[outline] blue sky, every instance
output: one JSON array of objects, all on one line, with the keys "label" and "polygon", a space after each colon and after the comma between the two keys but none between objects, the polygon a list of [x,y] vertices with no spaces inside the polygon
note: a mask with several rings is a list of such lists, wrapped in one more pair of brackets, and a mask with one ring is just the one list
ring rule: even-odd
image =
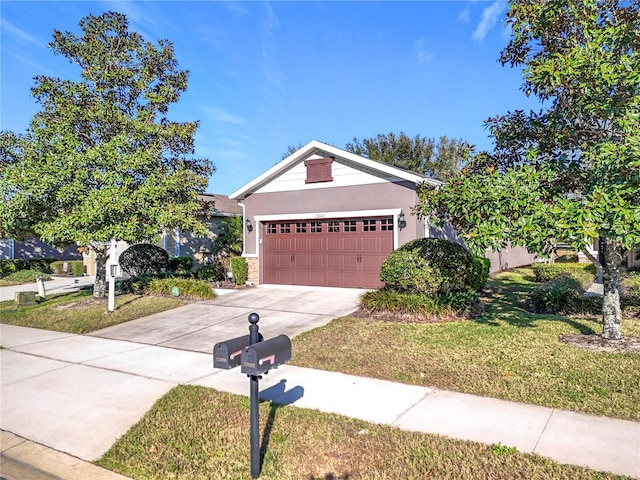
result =
[{"label": "blue sky", "polygon": [[482,149],[492,150],[492,143],[483,125],[484,119],[516,109],[538,109],[540,105],[522,94],[520,70],[501,66],[497,59],[509,40],[509,31],[503,26],[508,3],[497,1],[324,2],[248,1],[96,1],[21,1],[3,0],[0,6],[1,26],[1,82],[0,129],[23,132],[39,107],[30,96],[34,76],[40,74],[75,79],[79,70],[64,58],[53,55],[47,47],[54,29],[79,33],[78,21],[84,16],[112,10],[127,14],[131,27],[150,41],[167,38],[173,42],[180,68],[190,70],[188,90],[171,109],[168,117],[175,121],[201,120],[196,139],[196,156],[212,159],[217,171],[209,180],[208,192],[230,194],[278,162],[287,149],[315,139],[341,148],[353,140],[404,130],[409,136],[462,138]]}]

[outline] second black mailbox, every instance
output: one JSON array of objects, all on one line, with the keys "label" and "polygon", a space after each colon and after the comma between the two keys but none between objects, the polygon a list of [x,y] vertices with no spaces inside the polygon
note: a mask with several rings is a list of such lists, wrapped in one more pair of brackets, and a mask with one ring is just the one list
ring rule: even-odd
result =
[{"label": "second black mailbox", "polygon": [[241,372],[248,375],[252,375],[256,376],[265,373],[269,370],[283,364],[291,359],[291,340],[285,335],[280,335],[271,339],[245,347],[242,353],[241,362]]}]

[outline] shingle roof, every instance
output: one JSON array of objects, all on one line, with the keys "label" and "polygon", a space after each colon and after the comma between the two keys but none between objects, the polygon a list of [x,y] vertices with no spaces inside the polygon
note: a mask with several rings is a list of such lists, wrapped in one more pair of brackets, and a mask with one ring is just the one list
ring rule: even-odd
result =
[{"label": "shingle roof", "polygon": [[218,194],[208,194],[197,195],[199,200],[214,203],[213,209],[211,213],[214,216],[243,215],[242,207],[236,201],[229,198],[229,196]]}]

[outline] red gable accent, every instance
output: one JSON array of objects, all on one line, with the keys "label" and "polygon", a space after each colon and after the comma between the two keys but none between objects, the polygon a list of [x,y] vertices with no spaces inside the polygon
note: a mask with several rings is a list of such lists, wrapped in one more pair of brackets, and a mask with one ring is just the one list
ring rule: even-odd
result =
[{"label": "red gable accent", "polygon": [[307,160],[304,163],[307,170],[307,175],[305,183],[311,183],[328,182],[333,181],[332,172],[332,166],[333,158],[329,157],[324,158]]}]

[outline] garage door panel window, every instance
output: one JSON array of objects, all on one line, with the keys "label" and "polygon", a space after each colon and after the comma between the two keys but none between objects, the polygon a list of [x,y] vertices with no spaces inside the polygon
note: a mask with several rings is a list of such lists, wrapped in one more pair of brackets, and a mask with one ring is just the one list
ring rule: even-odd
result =
[{"label": "garage door panel window", "polygon": [[393,231],[393,221],[392,217],[387,219],[381,219],[380,222],[380,227],[381,231]]},{"label": "garage door panel window", "polygon": [[327,231],[330,233],[339,233],[340,231],[340,222],[336,221],[331,221],[327,222]]},{"label": "garage door panel window", "polygon": [[290,223],[281,223],[280,226],[280,234],[287,234],[291,232],[291,227]]},{"label": "garage door panel window", "polygon": [[347,232],[356,232],[356,221],[354,220],[346,220],[342,223],[344,223],[344,231]]},{"label": "garage door panel window", "polygon": [[363,231],[366,232],[376,231],[377,224],[377,220],[373,219],[366,219],[362,221],[363,229]]},{"label": "garage door panel window", "polygon": [[312,221],[311,223],[310,221],[310,233],[322,233],[322,222],[316,222]]}]

